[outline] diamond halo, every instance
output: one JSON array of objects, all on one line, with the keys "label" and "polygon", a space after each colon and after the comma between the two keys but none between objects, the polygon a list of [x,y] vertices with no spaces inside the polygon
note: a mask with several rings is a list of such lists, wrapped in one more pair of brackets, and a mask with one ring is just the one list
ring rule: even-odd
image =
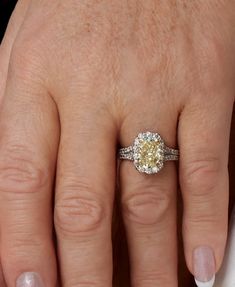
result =
[{"label": "diamond halo", "polygon": [[137,170],[148,174],[153,174],[158,172],[163,168],[164,164],[164,147],[165,145],[163,140],[159,134],[157,133],[146,132],[144,133],[139,133],[137,137],[135,138],[133,146],[133,156],[134,164]]}]

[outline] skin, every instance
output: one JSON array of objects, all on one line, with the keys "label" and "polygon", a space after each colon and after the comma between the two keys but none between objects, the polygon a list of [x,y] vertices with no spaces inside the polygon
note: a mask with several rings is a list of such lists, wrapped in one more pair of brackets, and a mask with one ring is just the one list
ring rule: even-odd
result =
[{"label": "skin", "polygon": [[[121,207],[127,235],[131,268],[131,278],[133,287],[155,286],[177,287],[176,193],[179,181],[184,203],[183,230],[185,256],[188,268],[193,273],[192,253],[195,248],[202,245],[209,245],[214,251],[217,271],[222,263],[227,233],[228,187],[228,145],[234,94],[235,55],[235,2],[227,0],[169,1],[114,1],[102,0],[98,1],[20,0],[13,15],[0,51],[1,110],[0,117],[0,157],[1,261],[7,287],[15,286],[16,279],[23,271],[37,271],[47,286],[55,286],[59,273],[63,286],[86,286],[107,287],[112,285],[112,250],[111,233],[112,213],[116,181],[120,183]],[[180,148],[179,177],[174,163],[167,163],[160,173],[150,176],[138,173],[131,162],[125,161],[120,164],[119,178],[116,174],[116,150],[118,145],[129,146],[139,132],[146,130],[159,132],[168,146]],[[53,240],[53,225],[57,235],[57,246]],[[58,257],[58,271],[55,265]]]}]

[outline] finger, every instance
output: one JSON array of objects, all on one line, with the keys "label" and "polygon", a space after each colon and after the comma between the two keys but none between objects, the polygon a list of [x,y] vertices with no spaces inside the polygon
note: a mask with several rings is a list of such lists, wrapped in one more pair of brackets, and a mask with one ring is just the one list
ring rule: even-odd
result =
[{"label": "finger", "polygon": [[20,0],[16,5],[9,22],[7,28],[6,32],[1,44],[0,49],[0,102],[4,92],[5,86],[5,84],[7,77],[8,66],[11,52],[14,41],[23,21],[25,15],[28,7],[29,3],[30,0]]},{"label": "finger", "polygon": [[[122,197],[123,215],[127,234],[130,258],[132,284],[137,287],[154,286],[160,286],[169,287],[177,286],[177,247],[176,224],[176,194],[177,180],[175,167],[173,163],[166,163],[163,169],[158,173],[154,175],[148,175],[140,173],[134,168],[133,162],[123,161],[120,167],[120,176]],[[145,113],[145,121],[141,124],[137,122],[138,112],[133,116],[128,117],[130,121],[126,122],[121,134],[121,146],[128,146],[132,144],[135,137],[140,131],[145,131],[146,125],[150,131],[158,131],[164,138],[167,144],[174,147],[175,145],[177,115],[173,116],[165,112],[163,107],[159,107],[158,115],[151,111]]]},{"label": "finger", "polygon": [[[29,0],[24,0],[18,2],[13,12],[7,27],[4,38],[3,39],[0,46],[0,103],[1,101],[4,93],[7,76],[9,60],[10,59],[10,55],[14,41],[23,21],[26,12],[28,7]],[[2,267],[0,264],[0,286],[6,287],[4,286],[6,286],[3,273],[2,272]]]},{"label": "finger", "polygon": [[195,99],[187,105],[181,115],[179,126],[179,138],[181,154],[180,171],[180,177],[181,185],[184,201],[184,209],[183,232],[185,247],[186,258],[190,271],[194,274],[198,284],[203,284],[199,282],[208,282],[206,286],[212,286],[215,272],[219,269],[223,256],[226,239],[227,231],[228,195],[228,173],[227,169],[228,159],[229,134],[232,110],[232,101],[225,97],[213,95],[213,97],[208,97],[208,101]]},{"label": "finger", "polygon": [[57,174],[55,208],[55,226],[57,235],[60,266],[62,281],[62,286],[87,286],[108,287],[112,285],[112,257],[111,234],[112,210],[115,176],[115,142],[114,127],[111,123],[112,119],[108,118],[101,107],[99,103],[80,107],[76,104],[77,100],[75,97],[75,104],[73,100],[60,105],[59,109],[61,120],[61,138],[57,166]]},{"label": "finger", "polygon": [[[1,216],[0,220],[1,232],[1,253],[3,270],[7,286],[38,286],[55,286],[56,276],[56,263],[52,235],[52,188],[58,136],[58,124],[57,111],[54,103],[48,95],[37,73],[41,69],[35,69],[35,64],[30,58],[26,64],[21,56],[22,51],[17,51],[17,55],[12,55],[12,62],[9,70],[5,94],[0,115],[0,202]],[[21,61],[16,61],[14,57],[20,57]]]}]

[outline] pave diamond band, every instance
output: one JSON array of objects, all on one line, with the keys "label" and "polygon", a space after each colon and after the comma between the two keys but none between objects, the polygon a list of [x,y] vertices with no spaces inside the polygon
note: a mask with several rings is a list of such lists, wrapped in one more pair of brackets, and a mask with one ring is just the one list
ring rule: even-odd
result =
[{"label": "pave diamond band", "polygon": [[165,161],[178,160],[179,158],[179,150],[171,148],[165,145],[164,141],[158,133],[146,132],[144,133],[139,133],[135,139],[133,145],[123,148],[119,149],[119,158],[128,160],[133,161],[135,166],[137,170],[144,173],[151,174],[158,173],[163,167]]},{"label": "pave diamond band", "polygon": [[[178,150],[170,148],[166,146],[165,145],[164,154],[164,161],[168,161],[177,160],[179,159],[179,154]],[[134,153],[133,146],[128,146],[130,147],[122,148],[119,151],[119,158],[121,159],[125,159],[133,161],[134,159]]]}]

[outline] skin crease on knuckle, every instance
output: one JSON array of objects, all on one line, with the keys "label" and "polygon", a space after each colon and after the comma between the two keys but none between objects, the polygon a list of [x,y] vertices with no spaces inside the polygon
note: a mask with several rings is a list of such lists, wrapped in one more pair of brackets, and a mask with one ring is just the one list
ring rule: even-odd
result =
[{"label": "skin crease on knuckle", "polygon": [[217,180],[219,180],[220,176],[223,172],[221,161],[217,158],[210,158],[206,159],[206,157],[200,160],[199,157],[197,159],[189,163],[184,165],[182,169],[182,184],[186,190],[191,190],[191,191],[195,197],[198,196],[204,197],[208,194],[209,197],[213,196],[213,192],[217,184]]},{"label": "skin crease on knuckle", "polygon": [[2,192],[13,193],[20,193],[35,192],[39,190],[49,182],[48,173],[45,169],[41,163],[34,162],[31,158],[32,158],[32,153],[26,148],[22,146],[18,145],[11,146],[9,145],[7,150],[1,155],[0,168],[0,188]]},{"label": "skin crease on knuckle", "polygon": [[55,225],[58,230],[65,236],[76,237],[79,233],[79,236],[86,235],[86,241],[87,239],[87,233],[94,234],[94,230],[96,230],[99,228],[105,217],[106,212],[103,201],[98,198],[94,198],[93,190],[91,186],[86,184],[79,183],[75,180],[76,183],[64,185],[65,193],[61,193],[61,196],[58,196],[57,202],[55,204]]},{"label": "skin crease on knuckle", "polygon": [[130,196],[123,198],[123,209],[124,215],[127,220],[135,223],[136,224],[146,226],[150,225],[154,226],[156,224],[160,223],[166,214],[169,209],[171,205],[171,196],[168,191],[162,189],[158,189],[155,187],[146,187],[139,189]]},{"label": "skin crease on knuckle", "polygon": [[[227,46],[231,47],[229,40],[224,36],[229,35],[229,20],[227,14],[231,15],[231,4],[227,1],[209,1],[205,4],[200,0],[200,9],[195,8],[194,1],[171,1],[167,4],[160,1],[127,1],[128,5],[120,1],[113,1],[111,6],[108,1],[79,1],[75,6],[75,1],[62,2],[55,1],[32,1],[29,15],[23,28],[27,26],[20,36],[28,34],[32,41],[38,36],[38,48],[41,54],[45,53],[43,62],[48,62],[48,72],[51,76],[47,83],[56,102],[62,104],[69,100],[68,95],[71,90],[76,91],[76,102],[96,104],[98,100],[107,103],[119,103],[113,110],[122,125],[130,111],[142,109],[139,103],[143,101],[143,94],[147,94],[144,101],[150,114],[161,101],[181,109],[185,103],[191,101],[188,90],[197,90],[199,76],[202,66],[207,72],[207,82],[217,87],[222,84],[217,67],[223,66],[225,84],[231,85],[231,70],[228,64],[232,53]],[[102,203],[94,202],[87,198],[81,198],[68,195],[68,199],[62,199],[56,204],[57,221],[59,225],[69,227],[64,233],[82,232],[95,227],[102,217]],[[45,179],[38,168],[34,168],[30,162],[25,171],[13,164],[15,182],[22,179],[22,173],[26,179],[31,179],[30,188],[41,185]],[[210,13],[207,35],[215,35],[216,40],[205,41],[204,50],[199,54],[195,51],[199,45],[205,39],[197,34],[204,24],[205,20]],[[86,214],[88,207],[88,224],[84,224],[83,230],[75,230],[71,227],[74,221],[74,216]],[[156,218],[145,217],[145,207],[133,218],[144,224],[150,224]],[[154,198],[155,205],[163,204],[162,217],[169,204],[167,198]],[[98,82],[97,91],[92,97],[88,96],[91,82]],[[131,211],[134,206],[138,206],[138,197],[129,200],[128,207]],[[108,88],[104,94],[104,85],[110,84],[110,80],[114,82],[114,89]],[[210,65],[205,67],[205,55],[212,55],[209,59]],[[225,14],[228,25],[221,24]],[[126,63],[130,64],[130,69],[133,75],[129,75]],[[228,57],[224,57],[224,49],[228,52]],[[135,84],[140,88],[140,92],[136,91]],[[174,3],[180,4],[176,10]],[[48,15],[52,15],[51,19],[47,20]],[[214,15],[219,15],[220,22]],[[216,55],[223,53],[222,58]],[[151,85],[151,90],[145,87]],[[145,201],[140,194],[140,200]],[[140,84],[135,81],[140,79]],[[40,29],[40,35],[36,33]],[[159,96],[156,98],[156,90]],[[213,77],[209,78],[212,73]]]}]

